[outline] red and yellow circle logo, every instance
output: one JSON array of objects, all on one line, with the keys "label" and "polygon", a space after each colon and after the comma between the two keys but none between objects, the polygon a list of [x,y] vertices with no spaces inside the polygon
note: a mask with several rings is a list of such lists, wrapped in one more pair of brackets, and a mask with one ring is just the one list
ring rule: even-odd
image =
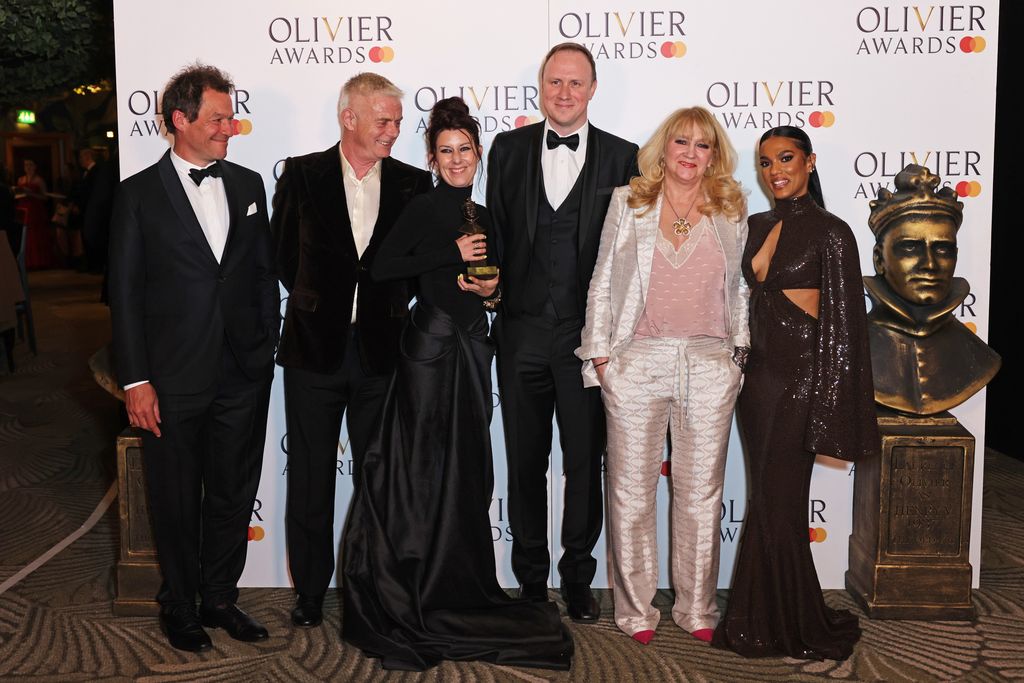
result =
[{"label": "red and yellow circle logo", "polygon": [[663,56],[667,58],[680,58],[684,56],[687,50],[686,45],[681,41],[666,41],[661,46],[660,51]]},{"label": "red and yellow circle logo", "polygon": [[977,325],[973,322],[967,322],[963,324],[972,332],[972,333],[977,334]]},{"label": "red and yellow circle logo", "polygon": [[977,53],[985,50],[987,43],[983,36],[966,36],[961,39],[959,45],[962,52],[967,53]]},{"label": "red and yellow circle logo", "polygon": [[982,188],[980,183],[976,181],[960,181],[955,187],[955,191],[959,197],[976,197],[980,195]]},{"label": "red and yellow circle logo", "polygon": [[253,125],[250,119],[235,119],[233,122],[233,135],[249,135],[253,129]]},{"label": "red and yellow circle logo", "polygon": [[819,527],[815,528],[809,528],[809,538],[810,542],[815,543],[820,543],[825,541],[828,535],[826,529]]},{"label": "red and yellow circle logo", "polygon": [[540,119],[534,116],[520,115],[514,121],[514,126],[518,128],[538,122]]},{"label": "red and yellow circle logo", "polygon": [[368,55],[371,62],[378,63],[383,62],[387,63],[392,61],[395,54],[393,48],[386,46],[375,46],[369,50]]},{"label": "red and yellow circle logo", "polygon": [[258,526],[249,526],[248,531],[247,537],[249,542],[256,541],[262,541],[265,537],[265,531],[262,527],[257,525]]},{"label": "red and yellow circle logo", "polygon": [[831,127],[835,122],[836,118],[833,112],[829,111],[813,111],[808,117],[808,122],[810,126],[815,128],[824,127]]}]

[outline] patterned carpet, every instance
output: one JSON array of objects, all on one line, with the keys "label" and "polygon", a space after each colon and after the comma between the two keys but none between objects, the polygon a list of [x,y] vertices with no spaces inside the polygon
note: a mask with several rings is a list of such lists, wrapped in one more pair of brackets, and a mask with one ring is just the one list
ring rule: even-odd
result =
[{"label": "patterned carpet", "polygon": [[[607,617],[595,626],[571,626],[577,643],[573,671],[561,674],[478,664],[444,664],[424,674],[388,674],[339,639],[339,603],[329,596],[324,626],[309,630],[292,629],[288,617],[292,599],[289,589],[243,589],[241,603],[270,629],[272,638],[258,645],[238,643],[215,631],[213,652],[195,656],[168,647],[153,618],[115,617],[111,610],[118,539],[116,504],[104,514],[95,527],[0,596],[0,680],[77,681],[546,681],[798,681],[823,679],[849,681],[1002,680],[1024,678],[1024,510],[1020,504],[1024,483],[1024,463],[989,451],[985,457],[982,589],[975,592],[976,623],[863,621],[864,635],[850,661],[811,663],[787,659],[747,660],[700,644],[670,624],[668,596],[661,596],[666,616],[653,644],[645,648],[622,636]],[[113,439],[121,424],[117,404],[93,383],[85,364],[89,354],[104,343],[109,333],[106,309],[95,302],[99,282],[93,277],[64,272],[35,273],[32,283],[41,353],[32,358],[23,343],[16,347],[17,370],[13,375],[0,375],[0,583],[6,581],[82,525],[106,493],[115,475]],[[854,608],[844,592],[830,590],[826,599],[835,607]],[[607,594],[603,595],[605,614],[611,613]]]}]

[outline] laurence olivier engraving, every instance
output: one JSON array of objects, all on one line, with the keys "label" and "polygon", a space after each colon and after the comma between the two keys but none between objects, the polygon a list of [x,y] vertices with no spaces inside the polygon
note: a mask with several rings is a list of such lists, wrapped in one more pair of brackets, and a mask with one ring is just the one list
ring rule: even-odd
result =
[{"label": "laurence olivier engraving", "polygon": [[877,239],[872,256],[876,275],[863,278],[873,306],[868,318],[876,403],[901,411],[921,415],[937,413],[959,405],[986,385],[999,369],[1001,358],[952,314],[971,292],[968,281],[954,275],[958,252],[957,235],[963,219],[963,205],[952,188],[939,186],[941,179],[922,166],[909,164],[895,177],[895,193],[883,188],[870,204],[869,226]]}]

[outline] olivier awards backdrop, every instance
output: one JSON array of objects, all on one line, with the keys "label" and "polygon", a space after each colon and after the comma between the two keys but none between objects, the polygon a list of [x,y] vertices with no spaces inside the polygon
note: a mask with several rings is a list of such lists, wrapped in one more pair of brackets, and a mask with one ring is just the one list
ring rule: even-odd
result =
[{"label": "olivier awards backdrop", "polygon": [[[598,89],[589,109],[593,123],[641,145],[670,110],[698,104],[711,110],[728,132],[739,155],[738,177],[749,192],[750,213],[766,209],[769,201],[757,182],[755,144],[763,130],[780,124],[804,127],[815,145],[828,209],[849,222],[859,241],[863,272],[871,274],[872,235],[866,226],[869,200],[909,162],[925,165],[956,189],[965,204],[957,274],[968,279],[974,290],[955,314],[984,339],[988,328],[992,174],[998,0],[968,0],[968,4],[910,4],[864,0],[715,3],[708,0],[652,1],[628,4],[602,0],[525,0],[506,6],[439,0],[430,3],[308,0],[209,3],[202,0],[180,0],[174,11],[154,12],[150,4],[115,0],[119,136],[122,175],[129,176],[155,161],[168,147],[159,110],[161,87],[183,65],[198,60],[221,67],[234,77],[237,129],[228,158],[262,173],[270,198],[286,157],[325,149],[340,138],[335,109],[340,84],[359,71],[372,70],[387,76],[404,90],[404,123],[393,155],[411,164],[426,165],[422,135],[430,107],[440,98],[461,94],[483,127],[485,155],[496,133],[539,121],[538,62],[552,44],[574,40],[592,49],[598,65]],[[287,445],[280,376],[274,386],[261,486],[250,528],[250,547],[243,585],[289,586],[283,524]],[[808,512],[809,537],[823,588],[842,588],[851,526],[852,468],[822,457],[815,469]],[[746,501],[742,453],[733,430],[721,522],[722,550],[720,586],[729,586]],[[506,587],[517,583],[510,572],[504,452],[500,410],[492,425],[496,482],[490,513],[499,578]],[[336,532],[340,532],[352,490],[352,460],[344,428],[338,444]],[[982,457],[974,474],[971,561],[977,586],[980,557]],[[557,549],[561,499],[560,456],[556,434],[550,480],[551,536]],[[953,411],[960,421],[984,443],[984,391]],[[666,544],[668,486],[659,489],[659,539]],[[600,560],[595,586],[607,586],[604,562]],[[661,585],[667,585],[668,569],[662,564]]]}]

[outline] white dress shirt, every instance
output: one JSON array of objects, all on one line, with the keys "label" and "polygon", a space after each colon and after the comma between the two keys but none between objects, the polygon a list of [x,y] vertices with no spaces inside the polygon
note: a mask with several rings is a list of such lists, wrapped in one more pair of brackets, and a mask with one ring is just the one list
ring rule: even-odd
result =
[{"label": "white dress shirt", "polygon": [[[361,179],[357,177],[355,171],[344,155],[339,142],[339,154],[341,161],[345,199],[355,245],[359,258],[363,255],[371,239],[379,212],[381,184],[381,161],[377,161]],[[354,292],[351,322],[356,323],[358,293],[358,283]]]},{"label": "white dress shirt", "polygon": [[227,240],[230,217],[225,188],[222,178],[206,177],[198,187],[189,174],[190,169],[202,168],[183,160],[172,149],[170,155],[171,160],[216,260],[220,263]]},{"label": "white dress shirt", "polygon": [[554,149],[548,149],[546,139],[551,126],[546,121],[542,139],[541,162],[545,193],[551,208],[556,209],[563,203],[575,184],[586,159],[589,123],[585,122],[580,128],[563,137],[568,137],[576,133],[580,136],[579,145],[575,151],[562,144]]},{"label": "white dress shirt", "polygon": [[[226,243],[230,221],[230,214],[223,179],[208,176],[203,179],[201,185],[197,186],[188,172],[192,169],[203,168],[190,163],[179,156],[172,149],[170,153],[171,162],[185,191],[186,195],[216,260],[220,263]],[[125,390],[148,383],[148,379],[125,385]]]}]

